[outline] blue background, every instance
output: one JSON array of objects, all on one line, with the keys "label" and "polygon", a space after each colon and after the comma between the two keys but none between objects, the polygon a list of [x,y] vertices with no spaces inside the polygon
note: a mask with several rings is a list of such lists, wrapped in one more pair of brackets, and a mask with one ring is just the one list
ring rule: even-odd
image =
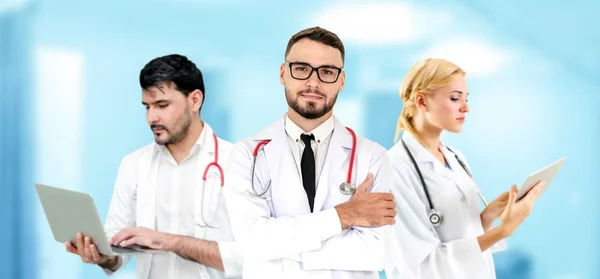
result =
[{"label": "blue background", "polygon": [[[402,106],[397,92],[405,72],[419,59],[430,56],[442,57],[461,65],[468,73],[471,109],[462,134],[444,134],[445,142],[466,154],[476,179],[489,200],[515,184],[520,185],[528,174],[566,155],[569,160],[527,220],[509,240],[509,250],[496,255],[498,278],[565,279],[600,278],[598,245],[598,181],[600,118],[600,59],[599,4],[592,1],[457,1],[303,1],[301,5],[286,1],[210,1],[196,0],[128,1],[0,0],[0,247],[0,278],[104,278],[98,267],[84,265],[54,240],[32,185],[35,181],[88,192],[93,196],[103,219],[106,214],[120,158],[152,140],[141,101],[137,75],[144,64],[154,57],[180,52],[196,62],[206,76],[206,100],[202,116],[221,137],[233,142],[254,134],[283,114],[286,109],[283,89],[277,78],[288,38],[299,30],[318,24],[338,34],[345,43],[347,83],[335,106],[335,114],[349,127],[389,149],[393,143],[396,121]],[[115,278],[135,278],[134,264],[130,264]]]}]

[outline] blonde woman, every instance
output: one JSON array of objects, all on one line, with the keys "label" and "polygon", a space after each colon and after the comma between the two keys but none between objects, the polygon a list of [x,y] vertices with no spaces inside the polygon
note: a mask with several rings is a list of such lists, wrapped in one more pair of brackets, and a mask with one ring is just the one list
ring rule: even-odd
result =
[{"label": "blonde woman", "polygon": [[[456,133],[460,132],[470,108],[467,102],[468,91],[465,79],[466,73],[456,65],[443,59],[427,59],[417,63],[410,69],[401,86],[400,95],[404,104],[398,123],[396,139],[400,138],[388,153],[394,167],[394,181],[391,188],[396,200],[397,217],[392,240],[393,250],[386,271],[388,278],[442,278],[479,279],[496,278],[492,254],[505,248],[504,239],[511,235],[530,213],[543,182],[534,187],[523,199],[516,201],[517,190],[514,185],[488,205],[471,176],[470,168],[463,154],[454,148],[446,146],[440,139],[441,133],[445,131]],[[480,211],[480,198],[487,206]],[[494,228],[493,221],[500,218],[500,224]]]}]

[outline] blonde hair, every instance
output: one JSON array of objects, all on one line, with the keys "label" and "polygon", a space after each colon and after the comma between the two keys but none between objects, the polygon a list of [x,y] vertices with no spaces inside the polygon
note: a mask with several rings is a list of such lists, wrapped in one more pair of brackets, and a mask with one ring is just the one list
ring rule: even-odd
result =
[{"label": "blonde hair", "polygon": [[406,130],[413,134],[421,144],[425,146],[415,129],[413,119],[416,112],[415,97],[417,93],[427,93],[438,88],[448,85],[458,77],[464,77],[466,72],[453,63],[443,59],[438,59],[428,58],[418,62],[409,70],[402,83],[399,94],[403,102],[403,107],[397,123],[397,129],[395,135],[394,142],[397,142],[401,130]]}]

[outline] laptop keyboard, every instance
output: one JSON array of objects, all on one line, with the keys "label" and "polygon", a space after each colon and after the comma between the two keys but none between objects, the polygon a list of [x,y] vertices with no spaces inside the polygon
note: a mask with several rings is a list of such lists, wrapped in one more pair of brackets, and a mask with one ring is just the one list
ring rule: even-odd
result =
[{"label": "laptop keyboard", "polygon": [[112,251],[116,253],[138,253],[138,251],[134,249],[123,247],[115,246],[111,246]]}]

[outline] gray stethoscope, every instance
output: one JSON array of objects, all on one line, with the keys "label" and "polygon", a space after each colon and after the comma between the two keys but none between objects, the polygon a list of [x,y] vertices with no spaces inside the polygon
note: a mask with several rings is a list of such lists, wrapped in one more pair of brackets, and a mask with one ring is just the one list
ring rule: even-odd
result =
[{"label": "gray stethoscope", "polygon": [[[408,154],[416,170],[419,177],[425,194],[430,207],[429,222],[437,228],[442,222],[443,218],[442,212],[435,209],[428,191],[428,188],[425,182],[422,174],[412,154],[403,139],[401,139],[404,148]],[[446,147],[449,151],[453,153],[456,159],[466,173],[472,178],[472,173],[468,169],[464,162],[460,159],[456,153],[448,147]],[[478,194],[485,206],[487,207],[488,203],[478,186],[475,184]]]},{"label": "gray stethoscope", "polygon": [[[352,195],[356,190],[356,184],[352,180],[352,174],[354,163],[357,140],[355,132],[351,128],[347,127],[345,128],[351,133],[353,140],[347,176],[347,180],[341,183],[339,187],[341,193],[347,195]],[[256,162],[258,154],[262,147],[270,142],[270,140],[263,140],[257,144],[253,152],[253,157],[251,177],[251,191],[246,191],[256,197],[261,197],[268,201],[271,199],[266,194],[269,190],[271,186],[271,180],[267,185],[260,193],[256,191],[254,183],[255,172]]]}]

